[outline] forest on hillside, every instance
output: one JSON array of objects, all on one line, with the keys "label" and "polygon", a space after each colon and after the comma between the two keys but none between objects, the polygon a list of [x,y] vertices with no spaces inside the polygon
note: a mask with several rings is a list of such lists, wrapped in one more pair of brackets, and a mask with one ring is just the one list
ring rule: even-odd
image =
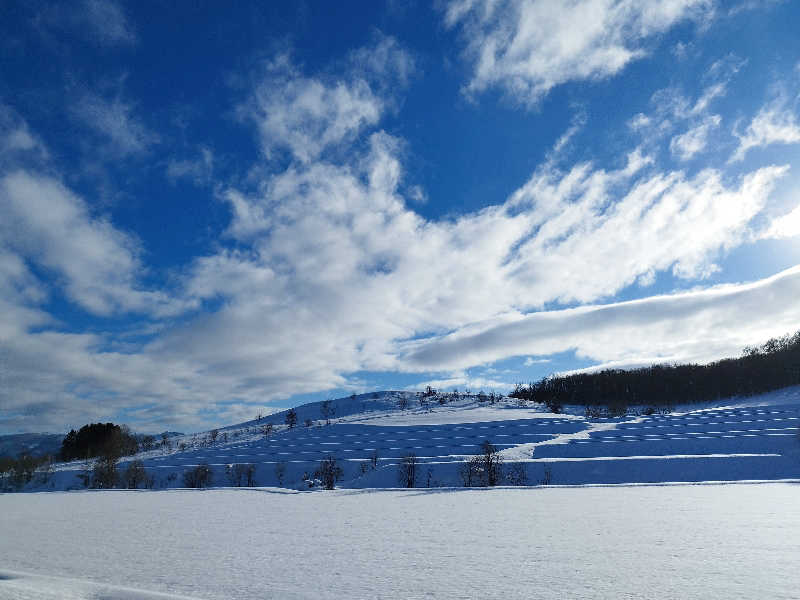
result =
[{"label": "forest on hillside", "polygon": [[518,384],[510,396],[523,400],[544,403],[557,413],[564,404],[575,404],[590,407],[606,406],[612,414],[623,414],[628,406],[648,406],[656,408],[670,408],[676,404],[705,402],[736,396],[749,396],[790,386],[800,384],[800,331],[793,334],[771,339],[762,345],[745,348],[740,357],[723,359],[707,364],[660,364],[630,370],[608,369],[597,372],[553,375],[527,385]]}]

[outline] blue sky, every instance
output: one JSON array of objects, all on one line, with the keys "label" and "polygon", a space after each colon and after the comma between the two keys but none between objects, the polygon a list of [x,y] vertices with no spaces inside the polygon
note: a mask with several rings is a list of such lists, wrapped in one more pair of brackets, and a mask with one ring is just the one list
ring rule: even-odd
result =
[{"label": "blue sky", "polygon": [[81,2],[6,2],[0,17],[0,432],[63,430],[97,420],[121,421],[143,431],[194,430],[237,421],[304,401],[378,389],[434,387],[497,391],[556,372],[677,361],[710,361],[800,327],[800,252],[800,38],[795,34],[800,8],[793,2],[685,0],[646,3],[623,0],[350,3],[134,3],[88,0]]}]

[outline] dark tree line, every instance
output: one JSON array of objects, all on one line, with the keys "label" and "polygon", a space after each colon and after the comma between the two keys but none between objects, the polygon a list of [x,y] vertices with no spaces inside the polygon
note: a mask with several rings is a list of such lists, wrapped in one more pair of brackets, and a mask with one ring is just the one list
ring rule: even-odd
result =
[{"label": "dark tree line", "polygon": [[547,404],[554,412],[559,412],[563,404],[574,404],[590,406],[607,406],[614,410],[622,410],[630,404],[657,407],[671,407],[678,403],[690,403],[710,401],[736,396],[750,396],[800,384],[800,331],[792,335],[771,339],[761,346],[745,348],[741,357],[724,359],[704,365],[690,364],[663,364],[629,370],[608,369],[598,372],[546,377],[538,382],[517,386],[510,396],[520,399]]},{"label": "dark tree line", "polygon": [[138,450],[139,444],[138,440],[125,425],[121,426],[110,423],[95,423],[82,426],[77,432],[73,429],[67,434],[62,442],[60,454],[61,459],[65,461],[103,456],[123,456],[135,454]]}]

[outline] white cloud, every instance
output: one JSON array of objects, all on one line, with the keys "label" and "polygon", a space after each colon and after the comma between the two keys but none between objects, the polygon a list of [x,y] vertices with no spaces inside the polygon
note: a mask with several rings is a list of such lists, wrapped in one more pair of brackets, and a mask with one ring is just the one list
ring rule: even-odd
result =
[{"label": "white cloud", "polygon": [[739,145],[731,158],[732,162],[743,160],[748,151],[754,148],[759,148],[774,144],[787,144],[800,143],[800,124],[794,111],[786,105],[784,100],[780,99],[763,107],[753,119],[743,133],[734,133],[739,139]]},{"label": "white cloud", "polygon": [[180,179],[186,179],[198,186],[208,185],[212,179],[214,167],[214,155],[210,148],[201,146],[198,157],[192,159],[174,160],[168,161],[166,170],[167,176],[173,183]]},{"label": "white cloud", "polygon": [[466,54],[473,63],[473,75],[465,90],[473,94],[497,85],[527,105],[534,105],[554,87],[565,82],[607,78],[619,72],[630,62],[641,58],[647,54],[645,43],[650,37],[666,32],[678,23],[690,19],[704,19],[711,15],[712,3],[708,0],[673,0],[669,2],[649,3],[632,0],[578,0],[570,3],[512,0],[483,3],[472,0],[453,0],[445,8],[444,21],[447,28],[460,27],[467,42]]},{"label": "white cloud", "polygon": [[405,87],[416,72],[416,65],[413,58],[406,49],[402,47],[396,39],[378,32],[372,44],[355,50],[350,54],[351,71],[366,79],[373,86],[380,90],[389,93],[387,86],[391,86],[395,89]]},{"label": "white cloud", "polygon": [[771,222],[769,226],[760,237],[766,239],[781,239],[793,237],[800,235],[800,206],[796,206],[793,210],[786,214],[776,218]]},{"label": "white cloud", "polygon": [[681,160],[685,161],[689,160],[706,148],[709,135],[711,131],[719,127],[721,120],[720,115],[711,115],[703,120],[700,124],[692,128],[680,135],[673,137],[670,143],[670,151]]},{"label": "white cloud", "polygon": [[524,362],[524,366],[531,366],[535,364],[545,364],[551,362],[551,360],[549,359],[534,359],[533,357],[527,356]]},{"label": "white cloud", "polygon": [[136,35],[124,12],[123,8],[116,2],[112,0],[83,0],[84,17],[93,32],[93,37],[105,45],[126,44],[136,43]]},{"label": "white cloud", "polygon": [[31,132],[27,122],[10,107],[0,103],[0,167],[8,167],[8,165],[21,159],[45,160],[48,154],[44,144]]},{"label": "white cloud", "polygon": [[[718,257],[753,236],[752,223],[768,206],[771,189],[787,168],[768,166],[732,179],[712,168],[693,174],[662,169],[640,148],[631,152],[625,165],[611,171],[586,162],[560,169],[547,161],[510,198],[453,219],[429,220],[410,210],[403,195],[403,143],[372,125],[389,101],[364,80],[309,76],[288,65],[259,86],[265,111],[253,113],[265,151],[286,148],[295,157],[283,171],[253,169],[246,190],[231,186],[219,195],[231,207],[231,223],[219,245],[176,275],[180,289],[171,293],[144,289],[138,241],[91,212],[86,202],[53,177],[18,169],[0,178],[5,220],[0,221],[0,290],[9,310],[0,315],[0,326],[8,334],[0,427],[24,426],[34,414],[48,423],[76,423],[70,418],[111,418],[115,411],[136,406],[141,424],[163,419],[186,428],[203,422],[207,410],[226,406],[231,420],[252,407],[298,394],[347,387],[359,371],[453,372],[512,356],[540,356],[570,350],[599,361],[634,361],[644,356],[700,358],[719,355],[796,327],[795,297],[800,277],[795,271],[762,282],[627,303],[524,314],[557,303],[596,303],[633,284],[645,285],[664,271],[696,283],[714,271]],[[33,267],[53,273],[69,299],[97,315],[139,310],[150,316],[174,315],[205,302],[213,308],[174,323],[166,319],[143,323],[129,336],[61,331],[39,307],[50,290],[33,276]],[[345,98],[323,110],[296,111],[307,89],[317,98]],[[351,99],[363,98],[377,113],[361,110],[350,111]],[[272,138],[278,131],[287,133],[283,142]]]},{"label": "white cloud", "polygon": [[[651,96],[652,114],[638,113],[628,123],[630,128],[641,135],[643,145],[650,147],[672,134],[669,147],[672,154],[681,160],[688,160],[707,147],[707,139],[712,130],[718,128],[722,118],[716,114],[710,114],[710,109],[715,100],[726,95],[730,82],[747,62],[731,53],[713,62],[701,78],[702,86],[696,96],[690,98],[678,87],[669,87],[658,90]],[[680,133],[674,134],[680,127],[689,127]]]},{"label": "white cloud", "polygon": [[108,220],[90,215],[87,204],[58,181],[48,176],[17,170],[0,177],[0,200],[4,208],[4,217],[0,222],[0,248],[5,247],[53,272],[69,298],[90,312],[103,315],[130,310],[164,313],[174,312],[173,303],[166,293],[145,291],[138,288],[137,279],[143,270],[138,258],[139,250],[136,240],[113,226]]},{"label": "white cloud", "polygon": [[134,113],[133,105],[124,101],[118,96],[110,100],[93,93],[85,93],[72,107],[72,114],[86,126],[101,136],[106,142],[106,151],[118,156],[123,156],[140,154],[148,150],[151,145],[158,142],[158,135],[148,129]]},{"label": "white cloud", "polygon": [[471,364],[487,363],[514,355],[545,354],[574,350],[579,357],[620,365],[642,364],[642,357],[648,362],[696,361],[705,362],[723,356],[737,355],[748,344],[796,330],[800,317],[800,306],[794,300],[800,292],[800,267],[795,267],[776,275],[753,283],[720,286],[698,291],[649,298],[642,300],[520,315],[506,323],[488,326],[476,333],[467,334],[457,333],[434,339],[407,343],[405,360],[413,366],[443,369],[458,369]]},{"label": "white cloud", "polygon": [[385,101],[374,94],[368,83],[364,79],[356,77],[346,81],[326,81],[302,76],[291,63],[287,56],[282,56],[270,63],[267,69],[267,75],[258,87],[249,102],[239,107],[240,118],[256,123],[259,132],[262,150],[268,158],[278,149],[286,149],[299,161],[308,162],[316,158],[328,148],[353,139],[367,126],[376,124],[385,108]]},{"label": "white cloud", "polygon": [[448,376],[424,381],[407,387],[406,390],[418,390],[423,389],[428,386],[439,391],[450,391],[456,389],[463,393],[467,390],[474,394],[478,393],[482,391],[487,394],[493,392],[506,392],[512,390],[515,386],[514,382],[505,381],[478,376],[474,376],[467,373],[453,373]]}]

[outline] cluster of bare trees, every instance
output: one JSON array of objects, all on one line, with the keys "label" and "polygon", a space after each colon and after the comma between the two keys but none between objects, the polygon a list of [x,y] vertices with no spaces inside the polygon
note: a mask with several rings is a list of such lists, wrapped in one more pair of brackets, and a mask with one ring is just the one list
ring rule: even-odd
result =
[{"label": "cluster of bare trees", "polygon": [[465,487],[469,487],[478,486],[482,487],[499,485],[503,478],[503,467],[502,458],[497,448],[487,440],[481,444],[481,454],[476,455],[463,463],[459,470],[459,474]]},{"label": "cluster of bare trees", "polygon": [[190,488],[202,488],[209,487],[212,482],[212,472],[210,466],[205,463],[196,466],[184,472],[183,477],[185,487]]},{"label": "cluster of bare trees", "polygon": [[247,463],[243,464],[239,463],[226,465],[225,470],[226,477],[231,486],[238,487],[255,487],[255,465]]}]

